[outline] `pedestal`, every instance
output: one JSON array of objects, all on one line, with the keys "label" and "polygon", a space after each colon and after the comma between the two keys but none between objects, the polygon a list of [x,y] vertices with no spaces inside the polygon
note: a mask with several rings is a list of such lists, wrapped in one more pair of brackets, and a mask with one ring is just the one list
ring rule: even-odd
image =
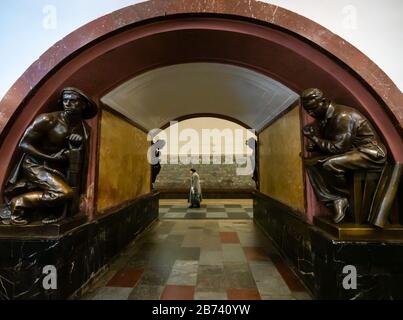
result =
[{"label": "pedestal", "polygon": [[396,240],[403,241],[403,225],[390,225],[383,229],[372,226],[368,224],[359,225],[352,223],[343,223],[337,224],[333,223],[330,219],[322,218],[314,217],[314,225],[326,232],[332,236],[339,240]]},{"label": "pedestal", "polygon": [[[333,225],[326,220],[316,219],[315,224],[310,230],[315,280],[315,291],[317,299],[403,299],[403,241],[400,227],[382,231],[371,227],[356,227],[349,225]],[[342,272],[346,266],[352,266],[356,269],[357,289],[346,289],[343,285],[343,281],[348,274]],[[378,231],[383,233],[378,235]]]},{"label": "pedestal", "polygon": [[64,234],[86,223],[87,221],[87,215],[82,214],[67,218],[57,223],[44,225],[40,222],[22,226],[14,225],[8,225],[0,224],[0,238],[9,238],[9,239],[14,237],[20,239],[24,238],[29,239],[50,239],[59,237]]},{"label": "pedestal", "polygon": [[[57,224],[48,225],[12,226],[3,225],[0,229],[0,300],[31,299],[66,299],[72,296],[94,277],[99,270],[103,270],[109,261],[115,256],[138,235],[152,224],[158,217],[158,193],[153,193],[138,198],[92,221],[88,221],[82,216],[77,216]],[[57,289],[51,289],[43,287],[43,281],[46,275],[43,269],[47,266],[53,266],[57,272]]]}]

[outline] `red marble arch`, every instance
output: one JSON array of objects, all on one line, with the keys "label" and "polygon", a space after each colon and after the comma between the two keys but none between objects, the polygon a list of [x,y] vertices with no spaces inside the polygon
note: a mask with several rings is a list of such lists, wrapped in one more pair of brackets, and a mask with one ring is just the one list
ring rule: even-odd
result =
[{"label": "red marble arch", "polygon": [[[312,86],[320,87],[339,102],[357,107],[373,121],[389,147],[392,158],[403,163],[402,131],[403,117],[402,94],[389,78],[372,62],[360,52],[342,39],[312,21],[279,7],[254,1],[239,0],[235,6],[232,0],[209,1],[205,0],[186,1],[178,0],[153,0],[127,7],[100,18],[78,29],[54,45],[35,62],[12,87],[0,103],[0,158],[3,164],[0,168],[0,181],[2,188],[14,156],[17,144],[26,127],[38,113],[46,111],[53,106],[61,89],[65,86],[77,86],[97,101],[106,93],[125,81],[146,71],[173,64],[195,62],[215,62],[231,64],[251,69],[271,77],[297,92]],[[91,169],[89,175],[91,186],[89,201],[93,195],[96,176],[97,118],[89,122],[93,129]]]}]

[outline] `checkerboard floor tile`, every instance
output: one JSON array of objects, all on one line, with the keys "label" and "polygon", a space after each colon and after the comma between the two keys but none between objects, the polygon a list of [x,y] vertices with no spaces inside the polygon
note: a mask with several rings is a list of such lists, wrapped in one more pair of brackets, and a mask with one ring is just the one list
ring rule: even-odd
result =
[{"label": "checkerboard floor tile", "polygon": [[[121,255],[111,263],[110,270],[93,285],[82,299],[105,300],[215,300],[305,300],[311,299],[310,295],[279,254],[273,245],[254,224],[251,219],[230,220],[229,218],[221,219],[211,219],[207,216],[213,212],[203,212],[204,218],[186,219],[181,218],[163,219],[159,221],[141,237],[128,246]],[[166,214],[188,216],[190,213],[172,211]],[[230,209],[240,209],[232,203]],[[171,209],[172,205],[161,209]],[[222,215],[228,212],[216,212]],[[242,208],[249,204],[241,204]]]},{"label": "checkerboard floor tile", "polygon": [[177,202],[171,202],[171,204],[166,204],[165,200],[160,200],[160,204],[159,215],[160,219],[253,219],[253,205],[252,200],[246,199],[229,199],[229,204],[221,204],[218,200],[215,203],[214,199],[208,199],[203,201],[208,203],[203,203],[200,208],[188,208],[189,204],[184,200],[177,200]]},{"label": "checkerboard floor tile", "polygon": [[110,270],[94,284],[82,299],[105,300],[162,300],[169,299],[188,300],[310,300],[311,296],[280,255],[270,241],[252,222],[253,209],[251,200],[213,200],[207,199],[201,209],[188,209],[185,200],[168,200],[160,203],[160,221],[125,249],[110,265]]}]

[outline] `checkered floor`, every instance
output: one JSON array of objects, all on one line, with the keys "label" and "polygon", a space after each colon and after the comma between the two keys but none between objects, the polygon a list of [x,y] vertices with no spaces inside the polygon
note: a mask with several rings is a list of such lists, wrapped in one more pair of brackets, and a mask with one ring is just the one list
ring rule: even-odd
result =
[{"label": "checkered floor", "polygon": [[[109,270],[93,285],[82,299],[105,300],[260,300],[290,300],[311,299],[310,295],[282,258],[276,248],[251,220],[189,219],[162,219],[126,248],[111,264]],[[240,207],[228,207],[228,209],[240,209]],[[189,214],[183,210],[184,217]],[[211,213],[205,210],[204,214]],[[227,209],[224,203],[223,209]],[[227,211],[216,211],[223,213]],[[206,201],[206,205],[211,203]]]},{"label": "checkered floor", "polygon": [[159,215],[160,219],[249,219],[253,218],[253,206],[252,201],[244,200],[234,200],[232,199],[228,201],[230,203],[223,203],[217,199],[216,201],[208,199],[201,204],[201,208],[188,208],[189,204],[183,201],[172,202],[161,200],[160,203]]}]

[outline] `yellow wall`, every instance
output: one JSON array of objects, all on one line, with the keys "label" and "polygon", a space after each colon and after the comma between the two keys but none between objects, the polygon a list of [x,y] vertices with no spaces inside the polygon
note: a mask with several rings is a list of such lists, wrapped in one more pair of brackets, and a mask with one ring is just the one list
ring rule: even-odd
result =
[{"label": "yellow wall", "polygon": [[300,156],[301,148],[301,137],[300,116],[299,107],[296,107],[280,118],[259,134],[259,147],[260,191],[265,194],[297,210],[304,211],[304,188],[302,166],[302,161]]},{"label": "yellow wall", "polygon": [[104,110],[102,112],[99,158],[98,191],[98,196],[97,209],[102,210],[119,204],[127,200],[131,200],[139,196],[150,192],[150,175],[151,169],[147,159],[147,151],[150,144],[147,140],[147,134],[120,118]]}]

